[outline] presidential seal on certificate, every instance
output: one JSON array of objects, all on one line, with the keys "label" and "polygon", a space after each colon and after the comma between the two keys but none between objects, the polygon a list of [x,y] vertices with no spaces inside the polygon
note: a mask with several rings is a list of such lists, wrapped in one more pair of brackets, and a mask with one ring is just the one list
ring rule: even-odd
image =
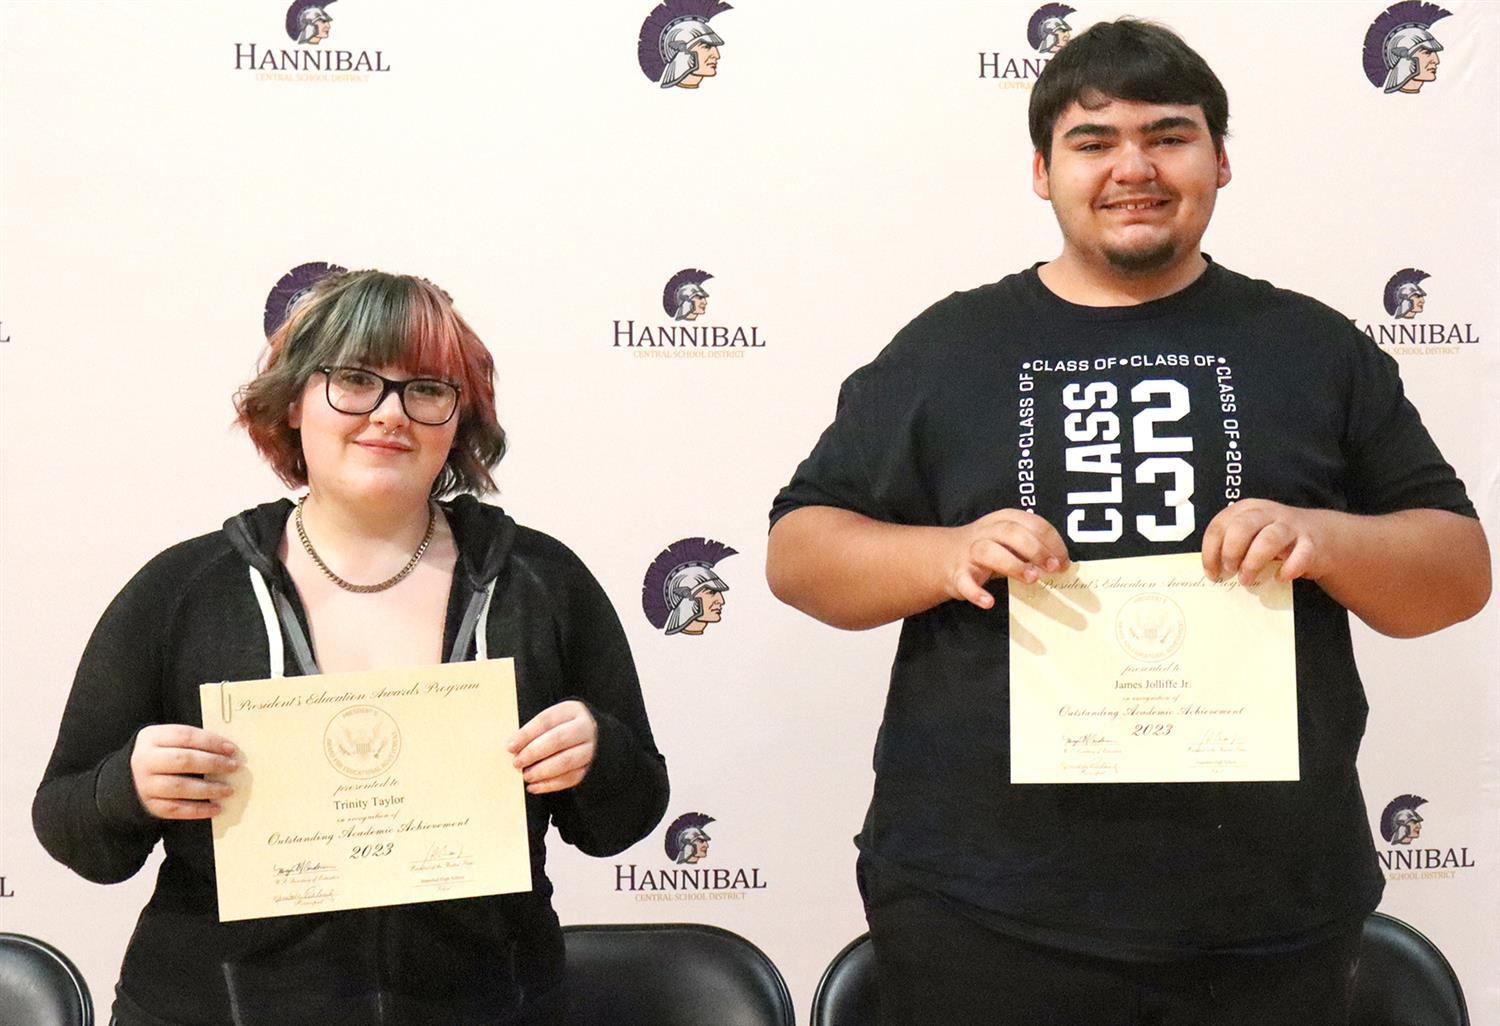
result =
[{"label": "presidential seal on certificate", "polygon": [[203,726],[237,744],[242,767],[221,779],[236,789],[212,824],[220,921],[230,921],[509,893],[532,889],[523,781],[503,743],[519,727],[513,660],[500,659],[425,667],[201,685]]},{"label": "presidential seal on certificate", "polygon": [[1299,769],[1292,587],[1266,570],[1252,586],[1208,580],[1196,553],[1082,562],[1034,584],[1009,581],[1011,777],[1013,783],[1092,783],[1298,780]]}]

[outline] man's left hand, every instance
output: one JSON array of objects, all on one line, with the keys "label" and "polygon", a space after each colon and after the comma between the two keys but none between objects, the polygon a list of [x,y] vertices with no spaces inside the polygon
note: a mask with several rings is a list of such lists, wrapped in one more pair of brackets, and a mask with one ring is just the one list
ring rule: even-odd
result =
[{"label": "man's left hand", "polygon": [[1251,585],[1267,565],[1276,560],[1283,560],[1276,574],[1277,580],[1288,581],[1300,578],[1317,579],[1327,572],[1327,550],[1320,537],[1327,523],[1326,511],[1297,508],[1262,499],[1248,499],[1232,503],[1215,516],[1205,530],[1202,548],[1202,561],[1206,574],[1215,581],[1237,574],[1242,585]]}]

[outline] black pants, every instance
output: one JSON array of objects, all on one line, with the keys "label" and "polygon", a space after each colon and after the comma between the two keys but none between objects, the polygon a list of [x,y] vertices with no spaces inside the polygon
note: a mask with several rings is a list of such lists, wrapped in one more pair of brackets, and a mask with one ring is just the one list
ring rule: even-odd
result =
[{"label": "black pants", "polygon": [[866,872],[861,879],[879,976],[880,1026],[1346,1026],[1361,933],[1359,928],[1295,952],[1270,955],[1220,955],[1166,963],[1122,962],[1051,949],[998,934],[930,894]]}]

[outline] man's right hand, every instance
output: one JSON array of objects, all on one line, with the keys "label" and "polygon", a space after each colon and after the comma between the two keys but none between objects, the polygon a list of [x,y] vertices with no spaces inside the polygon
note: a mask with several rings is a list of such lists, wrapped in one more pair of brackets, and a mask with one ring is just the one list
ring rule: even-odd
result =
[{"label": "man's right hand", "polygon": [[241,765],[234,756],[238,749],[225,738],[202,729],[182,724],[164,724],[145,727],[139,732],[129,761],[137,794],[146,810],[156,818],[182,820],[211,818],[223,810],[218,800],[232,795],[233,789],[226,784],[199,779],[200,774],[228,774]]},{"label": "man's right hand", "polygon": [[984,585],[998,577],[1034,582],[1042,575],[1063,570],[1070,560],[1063,540],[1051,525],[1035,514],[1016,509],[998,510],[960,528],[888,524],[836,507],[808,506],[791,511],[773,526],[768,544],[767,575],[775,596],[825,623],[845,629],[866,629],[912,616],[951,600],[965,601],[988,611],[995,602]]},{"label": "man's right hand", "polygon": [[946,556],[948,597],[967,601],[982,609],[992,609],[995,599],[984,586],[996,577],[1033,583],[1045,574],[1059,572],[1069,565],[1069,556],[1063,539],[1051,524],[1036,514],[1016,509],[1001,509],[962,527],[950,529],[953,543],[952,551]]}]

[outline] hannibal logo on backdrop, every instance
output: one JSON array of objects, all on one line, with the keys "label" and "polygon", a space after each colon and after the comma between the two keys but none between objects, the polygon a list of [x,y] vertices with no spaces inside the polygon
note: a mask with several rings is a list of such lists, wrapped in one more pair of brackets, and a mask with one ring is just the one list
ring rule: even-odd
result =
[{"label": "hannibal logo on backdrop", "polygon": [[615,864],[615,891],[633,893],[637,901],[706,900],[743,900],[750,892],[767,889],[760,867],[709,865],[712,838],[707,830],[716,818],[700,812],[689,812],[676,817],[667,827],[663,837],[663,850],[669,865],[655,868],[634,864]]},{"label": "hannibal logo on backdrop", "polygon": [[1075,30],[1067,19],[1076,13],[1076,9],[1061,3],[1047,3],[1038,8],[1031,14],[1026,27],[1026,38],[1029,48],[1025,53],[1004,53],[999,51],[979,52],[979,78],[999,80],[1003,85],[1029,89],[1033,80],[1039,76],[1049,60],[1071,40]]},{"label": "hannibal logo on backdrop", "polygon": [[674,864],[695,864],[707,858],[711,839],[704,828],[715,819],[711,816],[694,812],[678,817],[668,828],[663,841],[667,856]]},{"label": "hannibal logo on backdrop", "polygon": [[286,26],[288,36],[294,39],[298,45],[319,45],[331,35],[332,20],[326,10],[333,0],[294,0],[286,15]]},{"label": "hannibal logo on backdrop", "polygon": [[711,294],[707,282],[715,276],[702,269],[684,268],[671,276],[662,289],[661,308],[667,320],[660,323],[630,319],[614,321],[613,347],[634,350],[637,356],[723,356],[742,357],[745,350],[765,348],[766,344],[759,326],[706,324]]},{"label": "hannibal logo on backdrop", "polygon": [[645,575],[642,591],[643,609],[649,622],[667,635],[697,636],[704,634],[709,626],[722,621],[726,593],[730,587],[714,570],[722,559],[738,554],[733,548],[705,537],[683,539],[671,544],[654,559]]},{"label": "hannibal logo on backdrop", "polygon": [[663,291],[663,309],[675,321],[692,321],[706,314],[709,294],[703,284],[713,275],[699,269],[684,269],[669,279]]},{"label": "hannibal logo on backdrop", "polygon": [[1390,801],[1382,811],[1379,824],[1380,834],[1388,847],[1377,851],[1377,856],[1388,880],[1451,879],[1460,871],[1475,868],[1476,864],[1467,846],[1425,847],[1419,844],[1427,818],[1417,810],[1428,803],[1426,798],[1413,794],[1403,794]]},{"label": "hannibal logo on backdrop", "polygon": [[1045,4],[1033,14],[1028,24],[1028,41],[1038,53],[1051,55],[1056,53],[1071,40],[1073,29],[1065,20],[1067,16],[1076,13],[1075,9],[1059,3]]},{"label": "hannibal logo on backdrop", "polygon": [[1395,93],[1416,94],[1428,83],[1436,80],[1443,47],[1431,31],[1433,23],[1452,14],[1438,5],[1420,0],[1405,0],[1389,7],[1372,22],[1365,35],[1362,57],[1364,71],[1371,84],[1388,94]]},{"label": "hannibal logo on backdrop", "polygon": [[[235,71],[255,71],[257,80],[347,82],[365,82],[370,74],[392,71],[384,50],[338,48],[331,41],[336,32],[335,21],[329,9],[339,0],[294,0],[285,11],[283,26],[289,44],[235,43]],[[346,8],[340,8],[340,19]],[[337,34],[343,35],[341,24]]]},{"label": "hannibal logo on backdrop", "polygon": [[1453,355],[1461,347],[1477,344],[1480,340],[1474,324],[1445,317],[1432,318],[1428,308],[1429,293],[1426,284],[1431,275],[1413,266],[1398,271],[1387,280],[1382,295],[1383,306],[1391,320],[1387,322],[1355,324],[1372,340],[1396,356],[1429,355]]},{"label": "hannibal logo on backdrop", "polygon": [[1397,320],[1412,320],[1424,311],[1427,293],[1421,286],[1421,282],[1430,276],[1424,271],[1414,268],[1400,270],[1388,280],[1385,287],[1383,300],[1387,313]]},{"label": "hannibal logo on backdrop", "polygon": [[345,267],[324,262],[308,262],[293,268],[280,278],[267,295],[263,318],[264,333],[268,338],[282,325],[315,284],[330,273],[341,273],[347,271]]},{"label": "hannibal logo on backdrop", "polygon": [[724,40],[710,24],[714,17],[733,8],[719,0],[663,0],[647,17],[641,27],[638,42],[638,60],[644,75],[663,89],[698,89],[704,80],[716,76]]}]

